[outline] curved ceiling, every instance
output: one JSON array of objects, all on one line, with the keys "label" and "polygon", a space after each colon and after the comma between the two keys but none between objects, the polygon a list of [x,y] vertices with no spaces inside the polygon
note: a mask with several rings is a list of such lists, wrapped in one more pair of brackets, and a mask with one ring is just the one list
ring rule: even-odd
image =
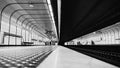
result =
[{"label": "curved ceiling", "polygon": [[64,44],[64,42],[69,41],[78,37],[80,37],[87,34],[100,29],[113,24],[118,23],[116,22],[120,21],[120,0],[61,0],[61,21],[60,42],[59,44]]},{"label": "curved ceiling", "polygon": [[[51,11],[49,5],[50,7],[50,3],[48,3],[48,0],[1,0],[0,4],[2,5],[0,8],[1,13],[3,16],[1,19],[1,21],[3,17],[4,18],[4,14],[8,16],[9,16],[8,22],[9,24],[12,23],[21,23],[31,28],[29,25],[32,24],[30,25],[35,25],[35,27],[37,30],[37,31],[41,32],[44,36],[48,36],[48,34],[45,34],[49,31],[52,31],[53,34],[56,35],[57,38],[57,34],[55,30],[56,29],[54,23],[55,25],[54,20],[52,17]],[[13,19],[17,20],[14,22],[12,22]],[[49,36],[48,38],[50,38]]]},{"label": "curved ceiling", "polygon": [[[18,3],[13,5],[12,5],[6,8],[5,9],[3,14],[7,14],[12,17],[11,19],[12,21],[12,18],[16,18],[16,23],[18,19],[20,22],[29,23],[30,23],[37,26],[36,27],[37,30],[45,35],[51,31],[53,31],[55,35],[56,33],[54,26],[56,25],[57,32],[59,32],[58,29],[59,31],[58,27],[60,26],[60,33],[59,44],[64,44],[64,42],[69,41],[78,37],[82,36],[100,29],[105,27],[116,23],[119,21],[120,21],[120,0],[74,0],[61,0],[61,25],[58,24],[58,15],[57,0],[51,0],[51,2],[53,9],[54,15],[54,19],[53,21],[53,17],[50,13],[50,11],[48,5],[49,5],[47,1],[48,0],[1,0],[0,4],[2,5],[0,8],[1,9],[3,9],[3,5],[4,6],[11,3]],[[29,19],[26,21],[24,21],[28,18],[31,18],[34,20],[32,21]],[[50,21],[41,21],[41,19],[46,19]],[[41,18],[40,19],[38,22],[37,18]],[[54,25],[54,20],[56,21]],[[38,26],[41,25],[43,26]],[[14,15],[13,13],[14,11]],[[12,16],[11,15],[12,13]],[[39,23],[40,22],[42,23]]]}]

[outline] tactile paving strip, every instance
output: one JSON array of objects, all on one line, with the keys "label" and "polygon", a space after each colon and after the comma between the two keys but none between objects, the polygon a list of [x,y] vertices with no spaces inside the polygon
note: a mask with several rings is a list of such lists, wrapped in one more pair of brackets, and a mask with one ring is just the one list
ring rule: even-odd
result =
[{"label": "tactile paving strip", "polygon": [[49,47],[27,47],[29,48],[24,48],[16,49],[12,48],[14,49],[10,49],[6,50],[8,49],[2,50],[0,50],[0,68],[36,68],[42,61],[46,56],[52,52],[52,49]]}]

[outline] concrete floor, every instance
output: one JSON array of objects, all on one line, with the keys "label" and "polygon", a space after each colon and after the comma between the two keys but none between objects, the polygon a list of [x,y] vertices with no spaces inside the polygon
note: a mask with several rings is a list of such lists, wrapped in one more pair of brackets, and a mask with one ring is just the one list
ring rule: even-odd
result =
[{"label": "concrete floor", "polygon": [[97,59],[91,57],[83,54],[81,53],[79,53],[70,49],[60,46],[58,46],[55,51],[50,54],[37,68],[119,68],[119,67],[112,65]]}]

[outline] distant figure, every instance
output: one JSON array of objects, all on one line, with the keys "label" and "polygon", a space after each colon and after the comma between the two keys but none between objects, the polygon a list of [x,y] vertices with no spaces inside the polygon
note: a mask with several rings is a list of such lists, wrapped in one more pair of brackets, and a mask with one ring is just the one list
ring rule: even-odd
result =
[{"label": "distant figure", "polygon": [[83,45],[79,42],[77,42],[77,45]]},{"label": "distant figure", "polygon": [[91,41],[91,44],[94,45],[95,45],[94,41]]},{"label": "distant figure", "polygon": [[86,42],[85,45],[88,45],[88,42]]}]

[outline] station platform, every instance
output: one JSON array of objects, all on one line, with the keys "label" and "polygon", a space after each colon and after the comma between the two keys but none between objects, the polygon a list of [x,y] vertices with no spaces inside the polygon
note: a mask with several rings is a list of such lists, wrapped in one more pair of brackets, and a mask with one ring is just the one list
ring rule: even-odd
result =
[{"label": "station platform", "polygon": [[12,47],[14,46],[10,47],[0,47],[0,68],[120,68],[118,67],[113,65],[102,61],[86,55],[73,50],[62,46],[20,46],[14,47],[16,46]]},{"label": "station platform", "polygon": [[5,47],[0,47],[0,68],[36,68],[49,54],[53,51],[54,51],[55,46],[11,46],[7,47],[3,46]]},{"label": "station platform", "polygon": [[58,46],[55,51],[53,51],[40,65],[36,68],[120,68],[116,66],[110,64],[94,58],[83,54],[70,49],[62,46]]}]

